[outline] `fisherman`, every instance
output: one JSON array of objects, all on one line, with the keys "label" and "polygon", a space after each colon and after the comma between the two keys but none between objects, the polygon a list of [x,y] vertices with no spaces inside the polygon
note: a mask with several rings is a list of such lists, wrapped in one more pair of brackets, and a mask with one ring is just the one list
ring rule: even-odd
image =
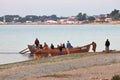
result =
[{"label": "fisherman", "polygon": [[109,49],[110,43],[108,39],[107,39],[105,43],[105,50],[108,54],[109,53]]},{"label": "fisherman", "polygon": [[46,42],[44,42],[44,46],[43,49],[48,49],[48,46]]},{"label": "fisherman", "polygon": [[65,44],[63,42],[63,48],[65,48]]},{"label": "fisherman", "polygon": [[70,49],[71,48],[71,44],[68,40],[66,46],[67,44],[66,48],[67,46],[67,53],[70,54],[69,48]]},{"label": "fisherman", "polygon": [[62,55],[62,50],[63,46],[64,45],[60,44],[59,49],[60,53],[58,54]]},{"label": "fisherman", "polygon": [[96,48],[97,46],[95,42],[92,42],[92,47],[93,45],[92,49],[95,53],[96,52]]},{"label": "fisherman", "polygon": [[54,49],[54,46],[51,42],[51,49]]},{"label": "fisherman", "polygon": [[36,38],[34,44],[35,42],[35,44],[38,49],[39,45],[39,41],[38,38]]}]

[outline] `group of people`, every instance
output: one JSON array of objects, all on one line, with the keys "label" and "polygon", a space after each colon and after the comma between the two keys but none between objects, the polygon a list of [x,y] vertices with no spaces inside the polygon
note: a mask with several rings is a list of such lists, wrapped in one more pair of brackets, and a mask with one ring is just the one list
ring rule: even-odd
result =
[{"label": "group of people", "polygon": [[[109,51],[110,41],[107,39],[105,42],[105,52],[108,53],[109,53]],[[97,44],[94,42],[91,43],[93,52],[97,52],[96,51]]]},{"label": "group of people", "polygon": [[34,43],[36,47],[37,48],[44,49],[48,49],[48,46],[46,42],[44,42],[44,46],[43,47],[41,43],[40,45],[38,38],[36,38]]},{"label": "group of people", "polygon": [[[62,55],[62,49],[64,48],[68,49],[67,50],[68,55],[70,53],[69,48],[73,47],[72,46],[70,42],[68,40],[65,47],[65,44],[63,43],[64,44],[60,43],[60,46],[58,43],[57,48],[59,49],[60,53],[58,54]],[[36,47],[37,48],[44,49],[48,49],[49,47],[46,42],[44,42],[44,46],[43,47],[41,43],[40,45],[39,39],[37,37],[34,42],[34,43]],[[51,43],[50,48],[53,49],[55,48],[53,44],[54,43]]]},{"label": "group of people", "polygon": [[[57,47],[58,49],[59,47],[60,55],[62,55],[62,49],[65,48],[66,48],[68,54],[70,53],[69,48],[73,47],[72,46],[70,42],[68,41],[67,40],[66,47],[65,46],[64,42],[63,45],[61,42],[59,46],[58,44]],[[36,38],[34,44],[35,44],[37,48],[44,49],[48,49],[49,48],[46,42],[44,42],[44,46],[43,47],[41,43],[40,45],[38,38]],[[109,53],[110,40],[109,42],[108,38],[105,42],[105,52]],[[96,51],[97,44],[94,42],[91,43],[93,52],[97,52]],[[51,44],[50,48],[53,49],[55,48],[53,44],[51,42]]]},{"label": "group of people", "polygon": [[66,49],[68,54],[70,54],[70,53],[69,49],[73,47],[72,46],[70,42],[68,41],[67,40],[66,47],[65,46],[65,44],[60,44],[60,47],[58,44],[58,46],[60,53],[58,54],[62,55],[62,48],[67,48]]}]

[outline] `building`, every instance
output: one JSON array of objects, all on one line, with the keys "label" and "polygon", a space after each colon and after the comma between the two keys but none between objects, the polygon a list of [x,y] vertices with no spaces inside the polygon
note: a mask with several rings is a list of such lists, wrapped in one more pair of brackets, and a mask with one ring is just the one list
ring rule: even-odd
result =
[{"label": "building", "polygon": [[43,23],[47,24],[58,24],[58,22],[53,20],[48,20]]}]

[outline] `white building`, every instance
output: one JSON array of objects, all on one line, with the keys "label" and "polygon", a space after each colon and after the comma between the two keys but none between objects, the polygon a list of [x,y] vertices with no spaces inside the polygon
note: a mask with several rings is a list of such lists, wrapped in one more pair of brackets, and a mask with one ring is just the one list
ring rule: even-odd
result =
[{"label": "white building", "polygon": [[48,20],[46,21],[45,22],[45,23],[52,24],[57,24],[59,22],[52,20]]}]

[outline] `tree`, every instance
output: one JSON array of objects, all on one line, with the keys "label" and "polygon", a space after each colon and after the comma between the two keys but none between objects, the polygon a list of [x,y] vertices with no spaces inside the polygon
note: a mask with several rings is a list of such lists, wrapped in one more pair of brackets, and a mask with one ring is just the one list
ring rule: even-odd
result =
[{"label": "tree", "polygon": [[114,16],[119,13],[119,10],[113,9],[115,10],[111,12],[110,15],[113,16]]},{"label": "tree", "polygon": [[85,12],[82,16],[82,20],[87,20],[87,16]]},{"label": "tree", "polygon": [[111,12],[110,15],[113,20],[120,20],[120,10],[113,9],[115,10]]},{"label": "tree", "polygon": [[77,18],[77,20],[82,21],[82,13],[81,12],[76,16]]},{"label": "tree", "polygon": [[82,14],[81,12],[76,16],[77,20],[81,21],[86,20],[87,20],[87,14],[86,13]]},{"label": "tree", "polygon": [[58,17],[56,15],[52,15],[48,17],[51,19],[57,21],[58,19]]},{"label": "tree", "polygon": [[48,16],[44,15],[43,16],[39,16],[40,20],[43,22],[47,20],[48,18]]},{"label": "tree", "polygon": [[88,19],[91,23],[92,22],[95,20],[95,17],[91,16],[89,16]]},{"label": "tree", "polygon": [[0,21],[2,22],[3,21],[3,17],[0,17]]},{"label": "tree", "polygon": [[17,22],[15,21],[19,20],[20,16],[18,15],[5,15],[4,18],[5,16],[5,21],[8,22],[14,22],[12,21]]}]

